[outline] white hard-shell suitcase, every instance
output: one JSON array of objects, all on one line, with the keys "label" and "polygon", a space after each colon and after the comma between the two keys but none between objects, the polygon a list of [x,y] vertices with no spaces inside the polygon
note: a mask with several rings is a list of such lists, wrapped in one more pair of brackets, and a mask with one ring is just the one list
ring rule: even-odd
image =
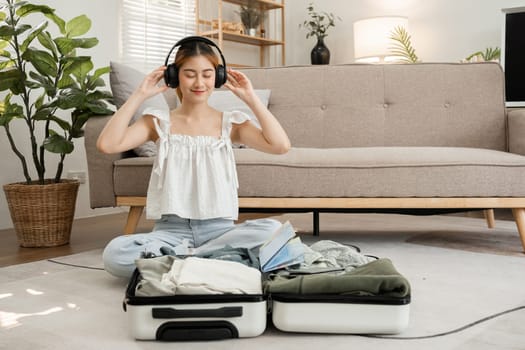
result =
[{"label": "white hard-shell suitcase", "polygon": [[141,276],[136,269],[127,287],[125,300],[123,304],[124,310],[128,313],[131,332],[135,339],[172,341],[183,340],[211,340],[244,337],[254,337],[263,333],[266,327],[267,311],[267,303],[263,295],[230,294],[210,295],[182,295],[151,297],[135,296],[135,288]]},{"label": "white hard-shell suitcase", "polygon": [[272,306],[272,321],[276,328],[283,331],[292,332],[325,333],[354,334],[394,334],[402,332],[408,325],[409,317],[410,296],[400,298],[372,296],[330,295],[310,295],[272,294],[271,298]]}]

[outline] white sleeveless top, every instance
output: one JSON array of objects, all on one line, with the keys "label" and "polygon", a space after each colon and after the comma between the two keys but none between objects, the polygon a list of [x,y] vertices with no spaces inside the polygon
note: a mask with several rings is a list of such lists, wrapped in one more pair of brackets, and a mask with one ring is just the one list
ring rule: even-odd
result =
[{"label": "white sleeveless top", "polygon": [[194,136],[170,133],[170,119],[169,110],[146,108],[143,113],[153,115],[154,124],[159,137],[156,142],[158,151],[152,171],[148,188],[146,210],[148,219],[158,219],[164,214],[175,214],[183,218],[194,219],[226,218],[234,220],[238,219],[238,182],[234,156],[230,136],[232,123],[240,124],[251,119],[244,113],[236,111],[223,113],[221,134],[219,138],[211,136]]}]

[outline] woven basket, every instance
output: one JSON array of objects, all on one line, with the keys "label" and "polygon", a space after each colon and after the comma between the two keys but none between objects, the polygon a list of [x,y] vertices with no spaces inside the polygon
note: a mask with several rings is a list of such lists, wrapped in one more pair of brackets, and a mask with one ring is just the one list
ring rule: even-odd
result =
[{"label": "woven basket", "polygon": [[77,180],[63,180],[59,183],[54,183],[50,180],[46,180],[45,185],[20,183],[7,184],[3,186],[11,216],[20,246],[25,247],[49,247],[63,245],[69,243],[79,184]]}]

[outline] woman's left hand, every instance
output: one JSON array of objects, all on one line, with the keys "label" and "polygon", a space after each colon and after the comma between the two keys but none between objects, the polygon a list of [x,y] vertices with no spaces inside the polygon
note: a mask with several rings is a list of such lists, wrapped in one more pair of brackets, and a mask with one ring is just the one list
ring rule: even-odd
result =
[{"label": "woman's left hand", "polygon": [[231,68],[228,68],[227,75],[227,82],[223,85],[231,91],[242,100],[246,102],[250,99],[253,98],[254,94],[253,88],[251,83],[247,76],[241,72],[232,70]]}]

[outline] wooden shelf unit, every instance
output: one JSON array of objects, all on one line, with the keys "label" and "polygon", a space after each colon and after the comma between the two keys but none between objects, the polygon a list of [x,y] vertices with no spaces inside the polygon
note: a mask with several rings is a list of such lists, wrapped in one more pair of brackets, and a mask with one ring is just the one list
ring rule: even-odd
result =
[{"label": "wooden shelf unit", "polygon": [[[285,0],[279,2],[271,0],[255,0],[260,9],[264,11],[270,11],[275,10],[280,11],[281,38],[277,39],[272,36],[264,26],[264,22],[260,24],[260,29],[264,29],[266,33],[265,37],[258,36],[251,36],[243,33],[230,31],[224,28],[223,21],[223,4],[228,3],[236,5],[243,5],[247,4],[247,0],[196,0],[196,21],[197,35],[211,38],[217,40],[217,44],[222,51],[224,46],[225,41],[240,43],[259,47],[259,52],[260,66],[265,66],[266,48],[274,46],[281,46],[281,65],[285,65]],[[217,13],[217,17],[212,20],[200,18],[200,4],[212,1],[216,1],[218,9]],[[201,30],[201,26],[206,26],[209,30]],[[246,66],[241,64],[232,64],[232,66]],[[214,20],[217,28],[213,28]]]}]

